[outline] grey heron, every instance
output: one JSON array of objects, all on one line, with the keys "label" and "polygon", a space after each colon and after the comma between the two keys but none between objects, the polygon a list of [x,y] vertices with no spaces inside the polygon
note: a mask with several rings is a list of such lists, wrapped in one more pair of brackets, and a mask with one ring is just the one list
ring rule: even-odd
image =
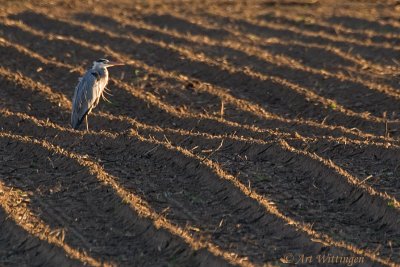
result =
[{"label": "grey heron", "polygon": [[105,98],[104,95],[109,78],[108,77],[108,72],[107,68],[110,67],[125,64],[110,61],[102,58],[93,62],[93,66],[85,73],[83,77],[79,78],[79,82],[75,89],[74,95],[72,100],[72,104],[71,125],[74,129],[77,129],[85,118],[86,124],[86,128],[88,132],[88,121],[87,117],[94,107],[95,108],[98,104],[101,97]]}]

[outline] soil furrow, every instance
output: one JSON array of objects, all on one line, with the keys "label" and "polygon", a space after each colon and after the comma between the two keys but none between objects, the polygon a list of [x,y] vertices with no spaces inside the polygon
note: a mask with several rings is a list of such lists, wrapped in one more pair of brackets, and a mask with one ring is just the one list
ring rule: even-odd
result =
[{"label": "soil furrow", "polygon": [[[310,124],[313,126],[315,125],[315,126],[319,125],[318,123],[306,122],[299,122],[293,121],[294,124],[298,123],[303,124],[303,123]],[[250,112],[255,112],[253,111],[254,107],[251,107],[249,111]],[[266,117],[261,115],[261,116],[265,118],[266,119],[270,119],[270,116],[268,116]],[[212,88],[211,91],[207,91],[210,93],[214,93]],[[346,129],[344,129],[339,127],[339,129],[344,130]],[[255,114],[259,114],[258,116],[260,116],[259,112]],[[243,107],[243,105],[239,104],[239,105]],[[331,130],[326,129],[326,130],[331,131]],[[259,107],[255,107],[256,109]],[[219,92],[218,94],[220,95]],[[251,103],[250,105],[252,105]],[[282,120],[281,118],[280,120]]]},{"label": "soil furrow", "polygon": [[[40,238],[36,237],[29,231],[20,226],[21,219],[26,218],[26,215],[22,218],[18,219],[15,215],[16,206],[23,201],[30,200],[21,198],[21,193],[25,194],[27,193],[14,189],[6,188],[2,183],[3,179],[1,177],[0,182],[0,198],[3,206],[9,207],[8,203],[12,208],[13,216],[5,211],[6,210],[0,207],[0,264],[3,266],[18,266],[47,265],[77,266],[83,263],[82,262],[69,258],[65,251],[53,244],[49,244],[46,240],[41,240]],[[10,198],[9,193],[13,191],[15,196]],[[25,210],[22,214],[26,214]],[[15,217],[16,221],[13,220]]]},{"label": "soil furrow", "polygon": [[[271,156],[275,157],[280,154],[282,155],[282,158],[285,158],[287,162],[287,158],[293,158],[293,154],[292,156],[288,155],[285,155],[285,153],[291,153],[289,152],[281,151],[279,152],[280,149],[276,147],[276,144],[274,149],[273,147],[271,152],[267,153],[272,155]],[[250,172],[251,175],[249,179],[252,181],[252,184],[257,185],[257,179],[255,177],[251,177],[252,175],[251,171],[251,167],[248,166],[249,170],[247,170],[243,171],[244,175],[243,176],[247,178]],[[350,194],[348,199],[347,201],[351,202],[351,199],[357,199],[359,194],[353,191],[352,193],[350,189]],[[226,155],[232,155],[236,153],[240,150],[241,150],[240,146],[238,147],[234,145],[233,147],[237,147],[232,151],[228,150]],[[342,208],[346,205],[342,200],[339,199],[345,199],[346,197],[344,196],[337,198],[340,200],[338,204],[337,203],[338,208]],[[331,193],[330,195],[331,199],[328,200],[330,200],[329,205],[331,209],[336,210],[331,206],[336,202],[333,202],[333,199],[335,199],[334,194]],[[377,225],[381,225],[381,223],[386,222],[384,221],[389,222],[388,219],[387,215],[385,219],[380,218],[376,223]],[[310,203],[304,202],[302,200],[303,207],[310,207],[311,205]],[[325,189],[323,190],[326,190],[326,188],[336,188],[337,186],[338,185],[334,186],[324,185]],[[314,227],[320,227],[325,231],[329,230],[322,226],[322,227],[316,223]],[[257,151],[254,151],[254,149],[251,149],[254,152],[249,152],[249,154],[257,154],[259,149],[255,149]],[[316,170],[314,166],[314,171],[318,172],[323,171],[324,171],[324,168],[323,168],[319,170],[318,169],[317,167]],[[151,149],[151,147],[144,149],[143,152],[150,151]],[[361,206],[366,205],[362,202],[366,200],[365,199],[361,201],[360,200]],[[281,192],[277,193],[273,196],[276,198]],[[341,192],[344,190],[339,188],[337,189],[340,193]],[[337,180],[337,176],[336,179],[334,176],[336,175],[333,175],[332,180]],[[310,163],[305,163],[303,166],[311,165],[310,164]],[[326,175],[325,173],[324,177],[329,177],[332,175]],[[329,194],[329,190],[326,192],[322,192],[325,194]],[[350,214],[355,211],[348,211],[349,213]],[[259,166],[261,165],[259,164],[261,163],[254,163]],[[152,151],[149,156],[154,154]],[[171,184],[170,186],[167,186],[167,188],[171,188]],[[372,203],[376,203],[376,201],[371,201]],[[161,161],[165,163],[165,159]],[[239,175],[239,179],[242,179],[241,175],[240,177]],[[286,199],[285,201],[285,205],[287,205]],[[106,162],[110,161],[106,159],[105,162]],[[174,183],[178,182],[175,179]],[[195,143],[193,143],[193,146],[197,144]],[[376,214],[376,216],[381,216],[378,214]],[[393,224],[397,224],[392,222],[392,227],[393,225]],[[159,190],[153,190],[156,192]],[[263,160],[264,159],[262,162],[265,160],[263,156]],[[169,139],[171,138],[167,135]],[[118,149],[119,152],[116,153],[121,153]],[[280,164],[276,162],[276,164],[278,164],[279,165]],[[289,189],[288,191],[293,191]],[[109,155],[112,157],[112,154]],[[129,169],[129,167],[125,168],[128,169]],[[304,170],[307,172],[307,169]],[[274,201],[276,200],[273,197]],[[362,217],[359,219],[362,220]],[[343,225],[344,229],[346,228]],[[286,179],[288,178],[284,178],[282,179]],[[385,214],[384,210],[383,213],[384,214]],[[372,217],[366,216],[370,218]],[[300,166],[302,166],[302,165],[301,163]],[[270,193],[269,191],[268,196]],[[372,226],[376,227],[375,225]],[[159,150],[160,149],[156,150],[159,151]],[[107,152],[110,153],[110,152],[111,151]],[[220,159],[217,160],[220,161]],[[300,167],[303,168],[305,168],[304,167]],[[300,170],[299,174],[301,172]],[[246,181],[247,180],[243,181],[246,182]],[[334,213],[333,216],[335,216]],[[351,229],[354,230],[354,229],[355,228]],[[264,152],[263,155],[265,154]],[[182,164],[185,166],[183,163]],[[258,187],[253,187],[256,188]],[[326,214],[325,217],[327,216]],[[352,215],[347,215],[350,216]],[[299,217],[302,218],[304,217]]]},{"label": "soil furrow", "polygon": [[[239,66],[254,69],[262,73],[278,76],[282,78],[290,79],[296,83],[303,84],[307,87],[318,93],[323,94],[359,112],[368,111],[379,117],[386,111],[388,107],[393,109],[397,104],[399,97],[398,91],[390,87],[363,80],[363,79],[332,73],[321,68],[322,66],[343,66],[343,59],[335,63],[336,55],[326,57],[320,54],[328,49],[324,46],[313,45],[290,41],[286,42],[278,40],[263,47],[266,49],[251,48],[246,44],[232,48],[231,44],[228,48],[225,44],[221,46],[216,42],[209,45],[208,39],[204,40],[200,38],[195,38],[196,42],[202,42],[207,44],[207,46],[196,46],[194,41],[189,44],[193,50],[194,46],[199,53],[209,53],[210,57],[220,56],[221,50],[228,61]],[[354,102],[359,103],[364,101],[366,93],[367,94],[378,101],[373,105],[370,103],[363,105],[354,105]],[[318,54],[325,59],[322,63],[317,57],[307,57],[308,54]],[[119,30],[128,34],[130,29],[125,25],[123,29],[119,28]],[[322,83],[315,84],[315,80],[322,80]],[[178,43],[182,42],[179,34],[179,40],[173,40]],[[281,54],[282,51],[291,56],[289,57]],[[312,64],[310,68],[301,63],[308,64]],[[383,103],[386,109],[382,111],[381,107]],[[334,83],[336,85],[335,90],[331,90]],[[242,33],[238,38],[244,38]],[[296,52],[296,47],[302,50]],[[268,50],[273,50],[271,55]],[[93,18],[97,22],[99,18]],[[244,64],[246,60],[250,63]],[[319,65],[312,65],[314,62]],[[285,63],[285,68],[281,65]],[[375,109],[370,109],[372,105]],[[313,49],[318,50],[314,53]],[[294,59],[300,57],[298,60]],[[303,79],[307,77],[310,79]]]},{"label": "soil furrow", "polygon": [[[32,0],[10,1],[0,0],[0,89],[0,265],[137,266],[287,266],[295,265],[400,266],[400,193],[399,175],[400,127],[397,104],[400,99],[399,81],[400,25],[398,21],[399,4],[395,0],[362,2],[353,0],[295,1],[154,0],[150,1],[109,0],[97,1]],[[101,101],[89,118],[90,131],[73,130],[69,125],[72,94],[80,76],[91,66],[91,61],[102,57],[125,62],[126,66],[110,69],[111,104]]]},{"label": "soil furrow", "polygon": [[[170,45],[167,45],[161,42],[155,42],[149,39],[147,39],[145,44],[142,36],[141,43],[137,44],[138,49],[145,46],[147,50],[151,46],[155,47],[148,54],[159,54],[158,58],[172,58],[169,62],[160,63],[146,57],[140,58],[149,65],[169,71],[175,71],[203,81],[227,88],[236,95],[252,95],[251,100],[262,105],[268,104],[268,108],[273,110],[273,112],[283,115],[295,113],[299,110],[304,110],[304,115],[311,113],[321,113],[320,117],[315,119],[321,120],[328,115],[327,111],[314,112],[308,109],[322,108],[329,110],[329,117],[340,117],[346,114],[344,119],[336,118],[336,120],[345,123],[350,119],[350,123],[354,125],[354,122],[351,117],[367,120],[365,116],[360,118],[358,114],[346,109],[338,104],[323,98],[319,96],[307,89],[287,81],[279,77],[268,77],[261,74],[250,71],[244,72],[240,70],[236,70],[231,66],[224,66],[216,65],[206,60],[199,60],[192,56],[191,51],[182,54],[182,49],[177,49]],[[42,20],[51,20],[51,24],[58,23],[60,28],[67,28],[68,33],[76,30],[77,26],[70,26],[60,22],[59,20],[55,21],[45,17],[33,15],[37,24]],[[112,38],[118,40],[114,46],[120,50],[128,54],[129,44],[123,45],[122,42],[128,40],[132,40],[116,36]],[[254,98],[256,92],[263,92],[262,88],[257,89],[258,87],[269,88],[267,96],[272,95],[275,99],[265,98],[265,93],[257,95],[257,98]],[[237,88],[237,80],[242,80],[247,81],[245,87],[242,86]],[[29,20],[24,16],[26,22],[32,26],[34,20]],[[377,129],[376,124],[372,124],[370,128]],[[248,91],[247,87],[253,87],[255,90]],[[326,107],[336,105],[333,110]],[[105,37],[96,39],[107,41]],[[181,60],[183,55],[189,60]],[[302,98],[310,99],[303,103]],[[196,73],[192,74],[191,69],[195,69]],[[50,23],[40,23],[40,25],[45,25]],[[235,83],[235,87],[232,87],[232,83]],[[322,103],[322,106],[315,104]],[[281,101],[285,97],[286,101]],[[284,111],[279,111],[282,107]],[[350,118],[346,118],[347,114]],[[290,87],[290,90],[285,89]],[[303,114],[298,115],[303,116]]]},{"label": "soil furrow", "polygon": [[[296,130],[303,134],[309,135],[310,129],[319,128],[323,128],[318,130],[321,131],[321,135],[331,134],[338,135],[343,135],[344,132],[350,137],[362,135],[364,139],[365,138],[374,138],[373,136],[369,135],[362,134],[342,127],[334,127],[327,125],[323,125],[315,123],[308,121],[291,121],[285,120],[276,122],[276,120],[272,119],[274,123],[273,127],[279,127],[289,132],[293,126],[296,126]],[[146,102],[150,102],[154,109],[154,106],[159,107],[166,111],[170,114],[175,115],[186,117],[193,117],[186,112],[180,112],[175,109],[172,109],[161,102],[151,94],[140,91],[132,90],[131,86],[130,86],[122,82],[115,81],[117,86],[121,86],[123,89],[127,90],[135,96],[141,99],[145,99]],[[236,123],[232,123],[223,119],[219,119],[213,118],[209,116],[196,116],[194,117],[214,120],[221,121],[225,124],[232,125],[237,125]],[[243,125],[246,129],[250,129],[255,127]],[[146,119],[150,120],[154,117],[150,117],[143,115]],[[139,108],[134,110],[137,112],[143,110]],[[30,72],[27,74],[31,75],[36,72]],[[271,119],[268,116],[265,120]],[[73,71],[77,68],[72,68]],[[147,103],[145,109],[147,109]],[[251,110],[254,108],[250,108],[250,112]],[[261,132],[258,129],[257,132]],[[176,120],[176,116],[174,119]],[[287,130],[284,128],[288,128]]]},{"label": "soil furrow", "polygon": [[[259,214],[259,212],[255,212],[259,209],[257,207],[249,208],[254,205],[249,205],[248,200],[245,200],[247,195],[251,197],[249,198],[253,198],[258,201],[262,201],[262,205],[267,207],[268,214],[270,212],[276,216],[285,220],[289,220],[291,222],[288,224],[293,224],[300,228],[308,234],[313,233],[313,231],[308,228],[309,227],[300,223],[294,222],[290,219],[284,216],[278,211],[274,207],[273,205],[269,204],[263,197],[259,196],[254,192],[253,193],[247,192],[247,187],[241,186],[232,180],[228,174],[228,177],[222,179],[228,179],[228,181],[232,182],[238,186],[239,186],[240,190],[239,192],[243,190],[248,193],[244,194],[245,199],[239,201],[241,207],[243,207],[244,217],[249,218],[250,215],[253,216],[256,214]],[[177,150],[165,143],[158,143],[162,146],[167,146],[167,151],[171,150],[172,151],[177,151],[172,153],[175,155],[170,155],[170,153],[165,154],[161,153],[160,149],[153,153],[146,155],[151,158],[155,158],[156,161],[163,162],[167,162],[166,159],[175,158],[174,163],[183,168],[187,170],[193,169],[197,164],[197,163],[185,160],[183,159],[189,155],[189,160],[192,156],[180,148],[177,148]],[[321,235],[314,233],[314,237],[321,242],[326,245],[330,244],[334,244],[345,249],[357,254],[362,253],[359,255],[364,255],[370,257],[374,260],[381,261],[379,258],[377,258],[370,253],[366,251],[362,251],[350,245],[344,245],[341,243],[335,242],[329,239],[329,237],[327,241],[324,235],[320,241]],[[280,237],[275,237],[275,239],[280,240],[285,240],[289,237],[292,241],[290,242],[296,242],[296,239],[303,243],[302,247],[306,250],[311,249],[309,253],[318,253],[318,250],[321,250],[322,248],[316,245],[312,245],[307,249],[306,249],[304,237],[302,237],[297,234],[291,233],[291,230],[280,230],[279,233],[285,233],[288,237],[284,238]],[[213,178],[214,174],[210,175],[207,171],[200,171],[200,175],[201,179],[206,179],[201,187],[212,185],[211,188],[215,188],[216,191],[221,191],[220,186],[225,185],[223,188],[227,186],[227,184],[223,182],[219,182]],[[138,135],[137,137],[139,142],[144,142],[149,144],[143,147],[137,144],[132,140],[130,138],[126,140],[127,144],[131,145],[135,147],[135,151],[142,155],[147,151],[148,151],[153,147],[152,143],[156,144],[160,141],[152,141],[149,139],[144,139]],[[90,137],[91,141],[90,146],[93,147],[93,144],[102,144],[101,148],[98,149],[103,149],[108,150],[108,154],[112,157],[114,155],[112,151],[109,146],[113,147],[112,143],[118,143],[121,148],[123,141],[119,140],[119,142],[115,142],[116,140],[109,145],[106,145],[107,141],[102,138],[96,141],[94,137]],[[283,226],[282,222],[276,221],[275,217],[269,218],[270,216],[265,215],[262,220],[257,220],[255,221],[264,224],[269,224],[271,228],[277,227],[281,227]],[[230,196],[227,200],[234,202],[230,205],[237,205],[238,197],[242,194],[234,193],[235,189],[229,189],[230,190],[224,193]],[[205,162],[205,169],[210,168],[220,174],[217,175],[226,175],[222,169],[219,171],[214,170],[214,168],[219,168],[215,164],[208,160],[201,162]],[[113,171],[119,173],[120,176],[122,176],[121,180],[127,179],[133,173],[127,172],[128,177],[126,179],[123,174],[127,171],[122,171],[125,169],[130,169],[128,168],[121,168],[121,166],[115,166],[113,167],[118,167]],[[135,186],[132,185],[129,178],[129,180],[121,184],[125,187],[130,188],[131,190],[136,188],[136,186],[140,186],[141,182]],[[81,146],[74,148],[80,151],[86,153],[87,149],[84,147],[80,147],[84,144],[88,144],[88,142],[84,140],[81,141]],[[213,221],[214,225],[210,225],[207,229],[213,229],[218,228],[218,224],[221,220],[221,218],[217,219]],[[226,227],[234,227],[233,225],[238,223],[230,224],[232,223],[226,223]],[[102,161],[103,160],[107,163],[111,159],[106,158],[102,159],[96,159]],[[259,235],[255,234],[250,236],[261,236],[266,237],[267,233],[263,233],[265,234]],[[185,188],[190,191],[188,193],[192,199],[191,192],[192,192],[187,186]],[[254,232],[257,229],[263,229],[262,227],[258,227],[254,226]],[[282,251],[278,254],[283,254],[285,250],[284,247],[279,251]],[[222,196],[217,195],[218,199],[227,199]],[[224,230],[223,233],[225,232],[229,234],[232,230]],[[208,206],[211,204],[208,202],[207,202],[201,204]],[[201,214],[209,214],[208,212],[204,212],[197,215],[201,217]],[[182,157],[178,155],[182,153],[187,156]],[[122,149],[119,149],[115,152],[121,153]],[[174,193],[176,194],[183,189],[179,187],[177,187],[181,189]],[[232,210],[232,207],[227,210],[228,215],[230,210]],[[110,171],[113,169],[112,166],[108,167]],[[168,209],[173,209],[172,204]],[[264,255],[258,255],[256,259],[261,256],[266,256]],[[107,170],[107,165],[105,164],[104,168]],[[332,253],[340,253],[333,250]],[[133,137],[136,135],[129,135],[129,137]],[[211,196],[216,193],[211,192]],[[154,163],[150,166],[155,167]],[[125,137],[120,137],[118,139],[121,139]],[[53,140],[53,142],[57,142],[57,140]],[[176,180],[179,176],[175,176]],[[174,180],[174,184],[178,183]],[[194,185],[196,189],[199,187]],[[171,191],[173,187],[169,187]],[[195,156],[194,158],[196,162],[197,161]],[[246,230],[253,229],[252,227]],[[246,253],[241,252],[246,256]],[[249,244],[245,247],[248,248]],[[95,145],[96,148],[99,145]],[[206,218],[205,221],[203,223],[208,220]],[[133,156],[130,152],[131,157]],[[195,225],[199,228],[200,226]],[[247,236],[246,240],[249,238]],[[275,259],[276,261],[279,257]],[[227,187],[230,188],[232,186]],[[256,209],[253,211],[251,210]],[[322,249],[325,250],[326,248]],[[224,191],[228,189],[223,190]],[[170,216],[173,217],[173,215]],[[186,180],[188,179],[183,179]],[[157,199],[157,194],[156,197]],[[199,197],[201,196],[196,196]],[[159,196],[158,199],[159,201]]]},{"label": "soil furrow", "polygon": [[[340,52],[336,49],[320,45],[305,43],[291,40],[288,43],[281,39],[277,39],[272,42],[268,41],[268,45],[262,46],[264,50],[255,51],[251,53],[252,63],[254,64],[254,57],[261,57],[269,61],[275,58],[284,59],[284,61],[269,67],[264,63],[254,65],[260,66],[259,72],[267,70],[275,75],[287,74],[283,77],[288,78],[288,73],[292,72],[294,67],[297,73],[293,78],[297,83],[306,83],[306,87],[315,90],[320,93],[324,92],[323,88],[327,87],[327,96],[334,99],[337,95],[341,96],[337,100],[351,106],[351,109],[366,111],[365,109],[379,117],[386,110],[379,110],[383,103],[387,102],[388,105],[383,105],[386,107],[394,107],[399,97],[398,91],[389,86],[385,86],[354,77],[350,76],[346,76],[341,73],[335,74],[319,68],[322,66],[317,64],[316,68],[305,67],[301,62],[324,64],[323,66],[342,66],[344,61],[340,60],[341,64],[333,65],[336,62],[324,56],[324,61],[319,61],[320,57],[312,57],[304,59],[304,55],[311,54],[320,54],[325,51],[331,53],[331,51],[335,51],[334,57],[338,56],[346,60],[349,60],[348,56]],[[371,104],[363,106],[359,104],[354,106],[354,102],[358,103],[365,98],[365,94],[364,90],[369,90],[368,94],[375,95],[378,100],[374,106],[375,111],[371,108]],[[222,51],[229,56],[230,52],[234,55],[230,58],[236,59],[241,65],[244,60],[239,60],[237,55],[243,56],[243,54],[236,50],[231,50],[226,47],[220,48],[218,46],[210,50],[213,52]],[[267,50],[271,50],[278,55],[271,55],[266,58],[264,55]],[[342,83],[342,81],[347,81],[340,86],[336,85],[335,90],[329,89],[333,84]],[[358,98],[356,101],[346,100],[347,95]],[[247,36],[241,33],[234,32],[240,39]],[[283,58],[281,54],[282,50],[287,54],[292,56]],[[312,82],[318,79],[324,83],[316,85]],[[301,78],[310,76],[311,71],[310,83]],[[281,66],[286,60],[289,70]],[[361,68],[369,67],[367,63],[363,62]],[[293,62],[295,57],[302,56],[297,62]],[[169,20],[173,21],[175,17],[167,17],[166,22]],[[208,42],[207,41],[197,37],[196,41]],[[351,59],[350,61],[358,63],[360,59]],[[119,31],[124,30],[128,27],[125,24],[124,28],[119,27]],[[240,50],[247,51],[249,47],[242,47]],[[295,51],[297,47],[303,50],[299,53]],[[265,42],[265,39],[258,38],[260,42]],[[321,75],[322,77],[314,77],[313,75]],[[320,51],[313,53],[313,49]],[[352,90],[351,94],[347,94],[349,90]],[[186,21],[181,19],[181,24]],[[346,90],[345,94],[339,93]],[[305,49],[307,53],[303,53]]]},{"label": "soil furrow", "polygon": [[[101,262],[70,246],[64,242],[65,229],[61,228],[51,227],[40,219],[28,206],[30,206],[32,200],[30,196],[34,193],[22,190],[28,187],[19,184],[15,185],[13,180],[10,185],[8,185],[10,180],[14,177],[12,167],[8,165],[4,166],[4,162],[11,162],[11,155],[7,155],[7,159],[2,162],[2,169],[1,173],[5,178],[0,181],[0,192],[2,192],[1,206],[10,218],[19,226],[33,236],[45,242],[50,245],[60,248],[65,251],[61,255],[65,254],[69,257],[75,260],[80,261],[84,264],[88,264],[92,266],[110,266],[110,264],[103,262]],[[47,261],[51,261],[54,256],[50,254],[43,257],[43,264]],[[4,145],[2,145],[2,158],[5,158],[4,151]],[[3,140],[1,141],[5,141],[9,144],[11,140]],[[40,243],[37,247],[46,246]],[[22,168],[19,166],[15,166],[15,168]],[[29,190],[33,190],[33,188],[29,188]],[[36,251],[39,253],[40,249]],[[4,137],[3,133],[0,134]]]},{"label": "soil furrow", "polygon": [[[64,221],[62,226],[58,222],[42,213],[40,204],[33,200],[29,204],[34,212],[50,225],[55,227],[64,227],[66,232],[64,241],[78,247],[83,246],[73,234],[69,234],[69,228],[76,228],[90,243],[90,253],[104,259],[110,260],[116,264],[128,264],[152,266],[160,264],[159,260],[170,254],[169,261],[184,264],[194,265],[224,263],[220,259],[212,257],[205,247],[220,255],[225,253],[205,242],[200,242],[195,240],[183,230],[172,225],[168,221],[162,214],[157,214],[148,207],[145,201],[124,189],[118,184],[117,179],[104,172],[100,166],[89,158],[53,145],[45,141],[13,135],[2,132],[2,149],[18,151],[8,157],[8,162],[2,172],[11,172],[12,179],[8,178],[4,182],[15,188],[23,187],[33,192],[38,199],[49,204],[53,208],[62,209],[68,221]],[[36,165],[36,173],[28,170],[29,182],[24,182],[20,172],[12,172],[14,168],[20,168],[26,164]],[[42,178],[56,177],[51,183],[39,185]],[[32,157],[27,157],[26,153],[31,155],[35,153],[44,155],[32,161]],[[226,254],[225,257],[232,263],[236,263],[232,257]],[[98,196],[102,196],[102,203],[99,201]],[[85,206],[78,204],[85,202]],[[16,160],[19,165],[14,165]],[[102,227],[96,227],[99,223]],[[70,195],[76,196],[71,199]],[[199,252],[194,253],[193,249]]]},{"label": "soil furrow", "polygon": [[[276,23],[287,24],[307,29],[311,31],[318,32],[322,31],[331,35],[336,35],[353,38],[365,43],[372,42],[378,45],[388,46],[395,45],[399,45],[400,36],[392,32],[388,34],[387,31],[376,31],[372,30],[379,28],[375,21],[369,21],[360,18],[340,17],[337,16],[328,18],[321,18],[315,17],[312,13],[306,14],[300,14],[293,16],[288,16],[271,12],[266,13],[268,14],[259,15],[258,18]],[[359,29],[354,28],[354,23],[357,23],[363,27]],[[367,27],[368,23],[371,27]]]},{"label": "soil furrow", "polygon": [[384,65],[388,65],[392,68],[394,68],[395,64],[391,59],[392,55],[399,55],[399,48],[391,46],[383,46],[371,44],[372,43],[366,44],[357,40],[348,40],[350,39],[319,32],[317,33],[298,28],[297,26],[281,25],[259,19],[232,17],[228,17],[224,14],[211,11],[210,14],[210,19],[216,20],[219,23],[227,23],[228,21],[240,27],[244,31],[254,34],[272,38],[276,36],[286,36],[287,39],[298,39],[307,42],[335,46],[342,50],[350,50],[352,54],[359,55],[368,62],[368,65],[372,66],[376,69],[385,69]]}]

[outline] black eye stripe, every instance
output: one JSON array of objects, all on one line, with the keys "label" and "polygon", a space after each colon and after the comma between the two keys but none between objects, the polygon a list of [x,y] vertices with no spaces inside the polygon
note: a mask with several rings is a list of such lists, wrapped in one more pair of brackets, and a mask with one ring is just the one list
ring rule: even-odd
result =
[{"label": "black eye stripe", "polygon": [[108,60],[106,59],[100,59],[98,60],[95,61],[99,63],[104,62],[108,62]]}]

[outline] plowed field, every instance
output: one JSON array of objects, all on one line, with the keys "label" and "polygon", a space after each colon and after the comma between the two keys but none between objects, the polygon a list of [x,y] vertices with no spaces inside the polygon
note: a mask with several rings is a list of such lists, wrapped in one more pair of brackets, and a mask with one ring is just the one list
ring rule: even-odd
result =
[{"label": "plowed field", "polygon": [[[0,11],[0,266],[287,266],[291,265],[370,266],[400,266],[400,4],[393,1],[184,1],[130,1],[126,0],[78,1],[2,1]],[[78,79],[95,60],[102,57],[122,61],[127,65],[110,69],[110,103],[102,101],[89,117],[89,132],[70,129],[71,98]]]}]

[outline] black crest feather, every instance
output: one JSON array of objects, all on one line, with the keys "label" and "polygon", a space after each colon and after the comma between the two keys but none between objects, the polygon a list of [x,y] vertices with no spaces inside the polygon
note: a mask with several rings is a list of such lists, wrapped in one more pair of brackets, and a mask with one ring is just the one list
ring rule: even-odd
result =
[{"label": "black crest feather", "polygon": [[108,60],[103,58],[101,58],[95,61],[99,63],[104,62],[102,63],[107,62],[108,62]]}]

